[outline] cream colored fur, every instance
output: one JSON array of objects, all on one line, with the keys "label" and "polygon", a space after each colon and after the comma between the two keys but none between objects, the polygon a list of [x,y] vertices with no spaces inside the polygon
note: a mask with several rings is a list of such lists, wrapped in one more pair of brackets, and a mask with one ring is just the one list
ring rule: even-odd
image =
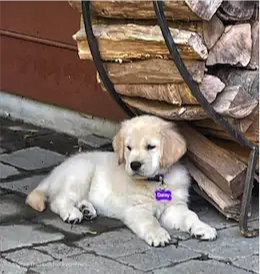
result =
[{"label": "cream colored fur", "polygon": [[[49,203],[52,211],[59,215],[64,221],[81,222],[84,217],[93,218],[98,214],[119,219],[135,233],[150,245],[157,246],[163,246],[169,242],[170,238],[168,231],[175,228],[207,240],[214,240],[217,235],[216,230],[200,220],[196,214],[188,209],[188,191],[190,180],[186,169],[177,162],[186,153],[186,145],[184,139],[170,123],[156,117],[145,115],[123,122],[120,130],[113,140],[114,152],[91,152],[81,153],[71,157],[54,169],[48,177],[34,190],[28,196],[26,202],[35,209],[40,211],[44,210],[45,199]],[[149,182],[140,178],[152,177],[158,174],[165,174],[164,180],[167,188],[171,190],[173,199],[169,202],[156,201],[154,191],[160,187],[160,182]],[[138,161],[143,163],[138,172],[134,172],[131,168],[132,161]]]}]

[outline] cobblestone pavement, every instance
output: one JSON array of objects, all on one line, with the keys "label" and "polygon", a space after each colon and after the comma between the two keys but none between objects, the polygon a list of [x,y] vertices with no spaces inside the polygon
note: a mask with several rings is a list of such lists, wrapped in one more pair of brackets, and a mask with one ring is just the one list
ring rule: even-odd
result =
[{"label": "cobblestone pavement", "polygon": [[[1,119],[0,162],[0,273],[17,274],[48,273],[52,274],[67,273],[79,274],[84,273],[175,273],[179,274],[200,273],[220,274],[235,273],[239,274],[258,273],[259,238],[247,239],[242,237],[235,222],[227,220],[212,207],[197,196],[192,195],[192,208],[200,215],[201,219],[214,226],[218,229],[219,237],[216,242],[201,242],[195,239],[191,239],[187,234],[176,231],[172,233],[172,240],[170,245],[164,248],[151,248],[133,234],[119,221],[99,217],[95,220],[72,226],[61,221],[59,217],[48,211],[37,213],[24,204],[26,194],[39,183],[42,178],[56,165],[69,155],[80,150],[92,150],[97,148],[103,150],[112,150],[110,141],[93,135],[86,137],[88,145],[80,146],[76,138],[56,133],[46,129],[40,129],[33,126]],[[258,198],[255,198],[250,224],[258,227]]]}]

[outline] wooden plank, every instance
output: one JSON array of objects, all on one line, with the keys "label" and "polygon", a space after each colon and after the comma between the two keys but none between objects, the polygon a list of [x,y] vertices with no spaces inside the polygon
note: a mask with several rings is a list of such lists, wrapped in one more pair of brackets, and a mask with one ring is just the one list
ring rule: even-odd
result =
[{"label": "wooden plank", "polygon": [[[100,53],[103,60],[119,60],[128,61],[134,59],[162,58],[166,59],[170,59],[171,56],[166,45],[159,26],[152,26],[132,24],[111,24],[107,25],[103,24],[93,25],[93,31],[98,41]],[[208,56],[207,49],[200,35],[194,32],[178,29],[170,28],[171,33],[174,40],[183,59],[205,60]],[[92,56],[88,44],[84,28],[81,28],[72,38],[77,41],[79,56],[82,59],[92,59]]]},{"label": "wooden plank", "polygon": [[229,86],[225,88],[221,94],[220,93],[212,106],[214,107],[215,111],[224,116],[228,117],[232,117],[237,119],[241,119],[246,117],[252,113],[254,109],[258,106],[258,101],[252,97],[246,92],[242,86],[238,85],[239,86]]},{"label": "wooden plank", "polygon": [[197,185],[196,186],[192,185],[195,191],[203,197],[208,201],[219,211],[225,216],[232,219],[238,220],[240,212],[240,200],[231,198],[213,182],[188,160],[186,159],[185,163],[184,163],[192,178],[196,181]]},{"label": "wooden plank", "polygon": [[[116,18],[121,19],[125,18],[132,19],[156,19],[152,1],[91,1],[91,10],[94,16],[100,17],[111,18]],[[201,19],[188,7],[184,1],[164,1],[164,5],[166,18],[173,20],[192,21],[200,21]],[[72,7],[81,13],[81,1],[68,1]]]},{"label": "wooden plank", "polygon": [[214,144],[201,134],[193,128],[185,124],[180,129],[181,134],[183,135],[187,142],[187,146],[188,150],[187,155],[189,160],[197,167],[211,180],[222,189],[225,193],[231,197],[236,198],[240,196],[243,191],[243,187],[246,174],[246,165],[240,161],[234,158],[230,153]]},{"label": "wooden plank", "polygon": [[[112,82],[116,84],[159,84],[180,83],[184,82],[175,65],[172,60],[149,59],[151,60],[145,60],[127,63],[105,63],[106,68],[109,76]],[[195,81],[201,84],[204,74],[205,66],[204,62],[187,60],[184,60],[185,65]]]},{"label": "wooden plank", "polygon": [[225,27],[225,31],[221,37],[210,51],[208,56],[207,63],[208,66],[212,66],[216,64],[225,64],[243,66],[243,67],[247,66],[251,58],[252,44],[251,31],[251,27],[249,23],[244,23],[246,24],[241,24],[229,26]]},{"label": "wooden plank", "polygon": [[209,21],[213,16],[214,15],[221,4],[222,2],[222,0],[215,0],[199,1],[189,0],[185,0],[186,4],[190,7],[192,11],[198,15],[198,16],[204,20],[205,20]]},{"label": "wooden plank", "polygon": [[[151,100],[156,100],[166,102],[175,105],[199,105],[196,99],[191,93],[187,85],[183,83],[181,84],[118,84],[114,85],[115,89],[119,94],[132,97],[139,97]],[[217,77],[210,75],[205,75],[202,82],[199,86],[201,91],[210,103],[215,100],[217,94],[222,91],[225,85]],[[100,85],[105,92],[106,90],[97,74],[97,80]]]},{"label": "wooden plank", "polygon": [[211,20],[209,21],[203,21],[203,36],[208,49],[211,49],[216,43],[223,33],[225,29],[225,28],[222,22],[217,16],[213,16]]},{"label": "wooden plank", "polygon": [[198,106],[184,106],[182,107],[170,105],[170,104],[162,102],[149,100],[141,98],[123,96],[122,98],[124,102],[138,110],[142,113],[146,113],[151,114],[170,120],[195,120],[204,119],[208,117],[208,115],[202,107]]},{"label": "wooden plank", "polygon": [[217,14],[222,20],[229,21],[244,21],[249,20],[252,16],[254,12],[255,4],[258,1],[223,1],[219,9],[218,10]]}]

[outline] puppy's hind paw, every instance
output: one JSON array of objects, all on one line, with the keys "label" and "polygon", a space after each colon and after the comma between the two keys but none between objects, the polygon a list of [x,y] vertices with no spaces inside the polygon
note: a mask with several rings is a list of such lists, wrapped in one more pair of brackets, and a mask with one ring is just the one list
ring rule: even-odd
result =
[{"label": "puppy's hind paw", "polygon": [[191,229],[191,234],[195,237],[201,239],[199,240],[212,241],[216,240],[217,236],[217,232],[216,229],[204,223],[201,224],[196,226],[192,228]]},{"label": "puppy's hind paw", "polygon": [[152,229],[148,232],[146,232],[144,239],[150,246],[158,247],[160,246],[164,246],[169,243],[169,242],[171,238],[169,234],[164,228],[160,227],[158,228],[150,228]]}]

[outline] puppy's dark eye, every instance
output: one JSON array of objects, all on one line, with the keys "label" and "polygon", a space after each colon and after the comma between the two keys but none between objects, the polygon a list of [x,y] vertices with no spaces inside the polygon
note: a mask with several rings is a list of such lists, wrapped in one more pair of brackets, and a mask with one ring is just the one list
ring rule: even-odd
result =
[{"label": "puppy's dark eye", "polygon": [[127,148],[130,152],[132,148],[128,145]]},{"label": "puppy's dark eye", "polygon": [[146,148],[147,150],[151,150],[155,148],[155,146],[153,145],[147,145]]}]

